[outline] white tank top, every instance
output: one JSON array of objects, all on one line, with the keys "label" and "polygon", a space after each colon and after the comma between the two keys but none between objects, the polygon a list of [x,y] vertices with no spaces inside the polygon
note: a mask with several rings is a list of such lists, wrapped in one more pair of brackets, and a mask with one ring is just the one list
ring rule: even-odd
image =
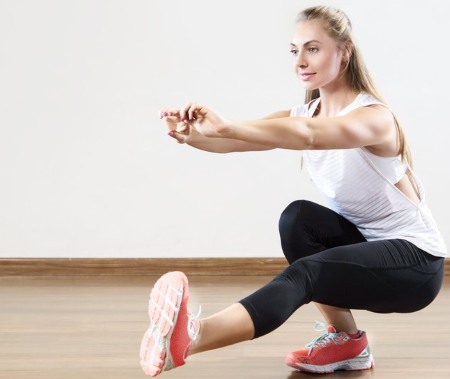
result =
[{"label": "white tank top", "polygon": [[[401,162],[400,157],[382,157],[374,155],[364,148],[352,148],[354,149],[314,150],[303,151],[304,163],[313,181],[327,201],[329,207],[356,225],[365,238],[369,241],[389,239],[403,239],[411,242],[421,249],[433,255],[444,257],[448,255],[445,244],[429,209],[425,202],[425,195],[422,183],[409,167]],[[408,168],[411,172],[411,175],[418,189],[420,202],[417,206],[399,190],[395,185],[403,176]],[[381,103],[371,95],[361,92],[352,103],[338,113],[339,117],[357,108]],[[320,100],[318,99],[311,103],[294,107],[291,112],[291,116],[306,117],[312,117]]]}]

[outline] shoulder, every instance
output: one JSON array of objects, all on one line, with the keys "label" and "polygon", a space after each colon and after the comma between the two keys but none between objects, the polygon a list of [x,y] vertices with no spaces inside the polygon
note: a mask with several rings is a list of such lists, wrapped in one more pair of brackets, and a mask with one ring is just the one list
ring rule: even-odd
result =
[{"label": "shoulder", "polygon": [[349,118],[357,118],[367,124],[389,129],[396,125],[393,112],[386,104],[370,94],[363,92],[358,95],[358,96],[353,105],[347,114]]},{"label": "shoulder", "polygon": [[391,110],[384,103],[377,103],[375,104],[369,104],[355,109],[344,116],[346,119],[346,123],[353,126],[361,132],[372,136],[372,138],[368,139],[364,144],[372,153],[383,156],[392,156],[398,154],[397,137],[397,129],[395,117]]},{"label": "shoulder", "polygon": [[351,124],[363,125],[375,131],[384,133],[395,130],[395,119],[393,114],[389,108],[382,104],[373,104],[360,107],[355,109],[341,117]]}]

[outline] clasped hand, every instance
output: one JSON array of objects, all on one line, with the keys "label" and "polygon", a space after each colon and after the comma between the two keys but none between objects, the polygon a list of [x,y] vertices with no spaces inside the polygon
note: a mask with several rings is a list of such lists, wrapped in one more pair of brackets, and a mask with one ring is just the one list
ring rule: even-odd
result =
[{"label": "clasped hand", "polygon": [[218,138],[223,136],[222,134],[225,126],[226,120],[209,108],[196,103],[188,103],[182,109],[172,108],[168,108],[160,110],[160,118],[164,119],[169,130],[169,136],[173,137],[180,143],[186,143],[197,135],[212,138]]}]

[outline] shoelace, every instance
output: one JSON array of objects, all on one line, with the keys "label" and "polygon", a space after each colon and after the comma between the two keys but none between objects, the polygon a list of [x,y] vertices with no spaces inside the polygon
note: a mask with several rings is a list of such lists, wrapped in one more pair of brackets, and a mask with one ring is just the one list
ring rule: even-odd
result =
[{"label": "shoelace", "polygon": [[199,333],[199,328],[196,328],[195,321],[200,317],[202,309],[200,305],[197,314],[193,314],[188,308],[188,334],[192,341],[195,341]]},{"label": "shoelace", "polygon": [[317,321],[315,321],[314,330],[317,332],[326,332],[326,333],[318,337],[306,345],[305,347],[310,349],[309,350],[308,355],[310,355],[314,348],[320,348],[324,347],[331,342],[334,342],[339,339],[340,335],[340,333],[331,333],[329,332],[325,323]]}]

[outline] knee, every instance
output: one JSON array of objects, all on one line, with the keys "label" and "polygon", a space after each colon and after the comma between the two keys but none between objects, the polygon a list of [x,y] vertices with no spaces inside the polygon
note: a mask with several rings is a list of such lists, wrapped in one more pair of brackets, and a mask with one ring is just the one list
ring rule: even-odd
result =
[{"label": "knee", "polygon": [[279,231],[282,249],[285,256],[290,264],[300,258],[312,254],[311,246],[315,246],[309,242],[309,234],[307,231],[311,216],[310,218],[307,213],[311,214],[310,208],[312,203],[305,200],[297,200],[288,205],[281,215],[279,222]]},{"label": "knee", "polygon": [[313,217],[315,212],[314,207],[317,207],[317,204],[306,200],[296,200],[289,204],[280,215],[279,224],[279,228],[280,236],[282,240],[290,240],[293,235],[297,235],[303,231],[304,226],[308,224]]},{"label": "knee", "polygon": [[296,200],[289,204],[280,215],[279,224],[280,235],[282,236],[292,230],[293,225],[297,224],[301,216],[302,210],[307,202],[306,200]]},{"label": "knee", "polygon": [[439,293],[443,283],[444,277],[444,264],[442,264],[441,268],[433,277],[433,278],[420,288],[415,291],[415,295],[416,303],[411,311],[417,311],[423,309],[432,303],[435,299]]}]

